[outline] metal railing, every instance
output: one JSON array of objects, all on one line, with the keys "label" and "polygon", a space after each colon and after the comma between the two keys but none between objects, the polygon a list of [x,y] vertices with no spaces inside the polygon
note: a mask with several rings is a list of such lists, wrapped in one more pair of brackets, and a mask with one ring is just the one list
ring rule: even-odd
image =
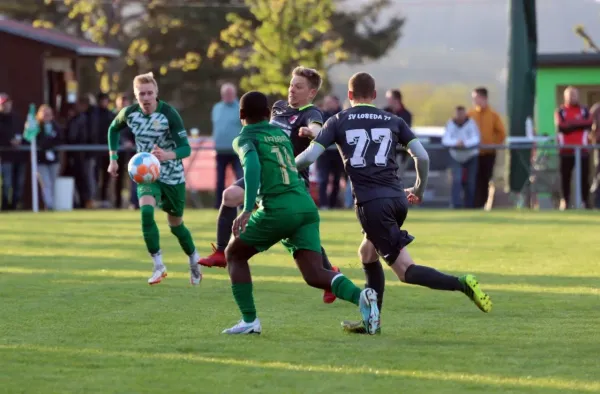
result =
[{"label": "metal railing", "polygon": [[[582,208],[581,178],[582,172],[582,150],[591,151],[600,149],[600,144],[590,145],[556,145],[550,137],[538,137],[534,139],[524,138],[521,139],[517,137],[507,144],[495,145],[480,145],[474,148],[501,151],[509,150],[534,149],[548,151],[552,151],[558,154],[559,149],[570,149],[574,151],[575,167],[575,204],[576,208]],[[107,152],[107,145],[85,145],[60,145],[53,148],[54,151],[61,152]],[[448,151],[450,148],[441,144],[424,143],[423,145],[427,151]],[[2,155],[2,152],[31,151],[31,146],[27,145],[23,145],[15,148],[5,147],[0,147],[0,159]],[[192,146],[192,152],[197,151],[214,150],[212,146]],[[119,152],[129,152],[134,153],[136,149],[120,149]],[[335,144],[328,149],[336,149]],[[528,162],[523,164],[529,165],[532,163]]]}]

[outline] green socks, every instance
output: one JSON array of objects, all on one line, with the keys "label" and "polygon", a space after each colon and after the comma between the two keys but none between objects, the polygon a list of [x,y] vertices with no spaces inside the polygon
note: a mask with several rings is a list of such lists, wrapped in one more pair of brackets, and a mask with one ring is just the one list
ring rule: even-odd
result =
[{"label": "green socks", "polygon": [[177,238],[181,247],[185,253],[189,256],[193,254],[195,250],[195,246],[191,234],[182,222],[181,226],[171,227],[171,231]]},{"label": "green socks", "polygon": [[338,274],[332,281],[331,288],[332,292],[337,298],[354,303],[355,305],[359,305],[359,301],[360,297],[361,289],[358,287],[350,280],[342,274]]},{"label": "green socks", "polygon": [[154,207],[150,205],[144,205],[140,207],[141,215],[142,231],[145,243],[146,243],[147,249],[150,254],[153,255],[159,252],[160,248],[159,239],[159,232],[158,228],[154,219]]},{"label": "green socks", "polygon": [[253,283],[243,283],[241,284],[232,284],[232,289],[235,300],[239,308],[243,318],[244,322],[249,323],[253,322],[256,318],[256,310],[253,298]]}]

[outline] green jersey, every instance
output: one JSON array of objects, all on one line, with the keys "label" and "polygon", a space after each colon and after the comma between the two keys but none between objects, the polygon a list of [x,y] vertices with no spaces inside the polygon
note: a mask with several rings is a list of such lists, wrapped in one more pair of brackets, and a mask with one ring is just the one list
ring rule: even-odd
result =
[{"label": "green jersey", "polygon": [[[304,182],[299,176],[295,165],[292,144],[290,138],[279,128],[266,121],[244,126],[239,135],[233,142],[233,147],[243,164],[245,155],[253,151],[257,153],[260,169],[258,197],[261,202],[261,206],[268,209],[292,208],[297,212],[306,212],[316,209],[314,202],[308,193]],[[244,177],[255,174],[246,174],[246,167]]]},{"label": "green jersey", "polygon": [[159,101],[155,112],[149,115],[144,114],[139,104],[132,105],[121,110],[109,127],[109,150],[114,151],[118,150],[118,132],[128,127],[134,135],[137,152],[150,152],[155,145],[166,151],[174,151],[177,159],[162,162],[159,181],[169,185],[177,185],[185,182],[184,167],[181,159],[189,156],[191,150],[187,138],[187,134],[180,116],[176,110],[165,102]]}]

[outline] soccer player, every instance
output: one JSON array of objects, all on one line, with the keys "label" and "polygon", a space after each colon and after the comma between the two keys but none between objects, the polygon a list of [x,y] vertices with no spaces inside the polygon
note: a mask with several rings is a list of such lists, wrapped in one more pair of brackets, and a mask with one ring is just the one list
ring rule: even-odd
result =
[{"label": "soccer player", "polygon": [[191,285],[197,285],[201,282],[202,276],[198,262],[200,257],[195,247],[191,234],[184,224],[183,216],[186,194],[184,171],[182,159],[190,155],[191,151],[182,119],[176,110],[165,102],[158,99],[158,85],[151,72],[134,77],[133,86],[137,103],[122,109],[110,125],[108,134],[110,161],[108,172],[116,177],[119,169],[118,161],[119,132],[128,126],[134,135],[137,152],[150,152],[158,158],[161,163],[160,175],[157,182],[150,184],[137,184],[137,190],[141,213],[142,231],[146,246],[154,262],[153,272],[148,281],[149,285],[158,284],[167,274],[167,270],[163,262],[159,239],[159,231],[154,218],[155,207],[161,207],[166,213],[171,232],[177,237],[180,245],[189,258]]},{"label": "soccer player", "polygon": [[[359,306],[366,333],[375,334],[379,326],[379,315],[376,292],[369,288],[361,290],[342,274],[322,267],[319,231],[319,212],[294,165],[292,144],[288,136],[278,127],[268,123],[269,113],[267,98],[264,94],[254,91],[245,94],[240,101],[240,118],[244,126],[233,144],[244,169],[244,210],[233,222],[233,232],[235,237],[231,239],[225,251],[234,297],[243,318],[234,326],[222,332],[226,334],[245,334],[258,333],[262,330],[253,299],[253,287],[248,260],[258,253],[268,250],[273,245],[280,241],[292,255],[307,284],[313,287],[331,291],[339,298],[353,303]],[[253,213],[257,196],[261,201],[258,209]]]},{"label": "soccer player", "polygon": [[[308,147],[310,140],[298,136],[298,130],[302,127],[307,127],[315,137],[323,123],[322,113],[312,102],[319,90],[322,83],[322,78],[316,70],[299,66],[293,70],[288,93],[288,101],[280,100],[275,103],[271,111],[271,123],[281,128],[291,139],[294,150],[294,155],[298,155]],[[224,252],[232,233],[232,224],[237,214],[237,207],[243,203],[244,195],[244,181],[240,179],[224,191],[217,222],[217,246],[212,254],[200,260],[199,264],[210,267],[227,267]],[[337,267],[333,267],[329,261],[324,249],[322,249],[323,261],[323,266],[327,269],[339,271]],[[324,303],[331,303],[335,301],[335,297],[330,291],[325,291],[323,297]],[[308,168],[300,173],[308,188],[309,173]]]},{"label": "soccer player", "polygon": [[[371,102],[376,98],[375,79],[367,73],[361,72],[351,76],[348,85],[348,98],[353,106],[329,119],[306,151],[295,158],[299,170],[307,167],[321,155],[327,147],[335,143],[342,154],[347,172],[354,192],[356,212],[365,235],[359,250],[368,286],[378,293],[378,308],[382,306],[385,279],[379,256],[383,258],[402,282],[424,286],[434,289],[464,292],[483,312],[489,312],[493,306],[489,296],[480,289],[476,278],[472,275],[457,277],[442,273],[432,268],[415,264],[405,247],[415,239],[401,228],[406,217],[409,203],[420,203],[426,184],[429,165],[427,152],[404,121],[400,118],[375,107]],[[396,175],[395,148],[398,143],[405,146],[415,161],[417,179],[414,187],[404,190],[401,181]],[[359,323],[343,322],[344,329],[353,332],[365,332]],[[310,130],[300,129],[300,135],[311,134]]]}]

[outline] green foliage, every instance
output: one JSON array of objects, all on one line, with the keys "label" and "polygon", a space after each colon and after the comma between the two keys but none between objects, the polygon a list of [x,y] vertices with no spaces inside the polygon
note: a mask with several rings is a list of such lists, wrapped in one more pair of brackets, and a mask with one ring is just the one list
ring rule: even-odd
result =
[{"label": "green foliage", "polygon": [[[333,30],[340,36],[344,38],[342,48],[348,55],[348,61],[354,63],[378,59],[386,55],[396,44],[401,35],[401,30],[404,24],[405,20],[398,15],[390,15],[388,8],[392,5],[392,0],[371,0],[355,11],[346,11],[345,4],[352,4],[350,0],[336,0],[336,9],[331,20]],[[387,22],[382,22],[379,17],[385,13],[387,18]]]},{"label": "green foliage", "polygon": [[[243,69],[247,73],[241,80],[241,87],[245,90],[257,89],[267,94],[278,95],[286,95],[291,70],[299,65],[315,68],[325,76],[328,68],[346,59],[348,55],[341,49],[343,39],[331,31],[332,27],[330,19],[333,14],[333,2],[329,0],[246,0],[252,18],[245,18],[235,13],[228,14],[227,19],[230,23],[229,27],[221,31],[220,39],[226,45],[223,66],[230,69]],[[214,47],[215,53],[219,50]]]}]

